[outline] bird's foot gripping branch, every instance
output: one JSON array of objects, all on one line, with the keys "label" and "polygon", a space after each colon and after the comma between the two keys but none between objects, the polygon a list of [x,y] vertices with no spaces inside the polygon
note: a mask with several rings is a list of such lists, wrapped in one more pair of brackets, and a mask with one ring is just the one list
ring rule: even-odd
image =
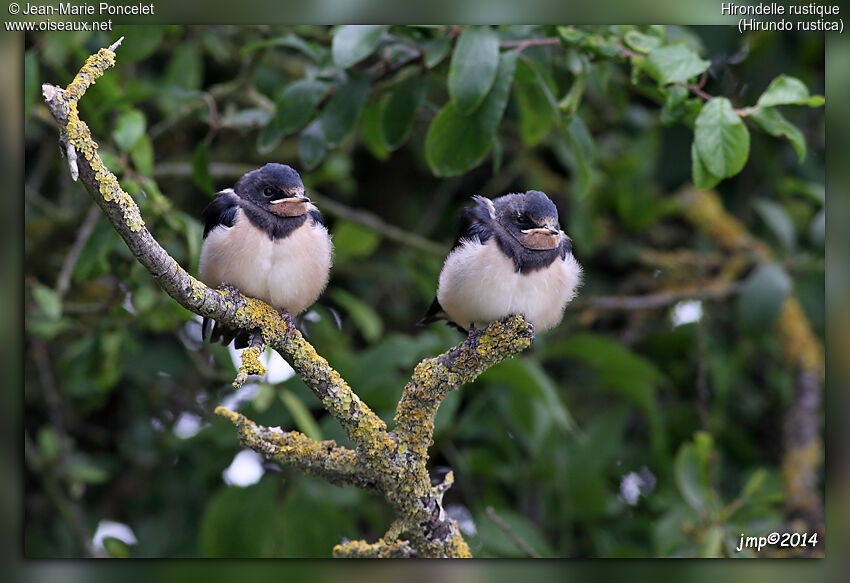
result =
[{"label": "bird's foot gripping branch", "polygon": [[[150,272],[161,288],[186,309],[235,329],[258,331],[251,346],[259,353],[263,344],[279,352],[344,429],[354,448],[341,447],[332,441],[317,442],[299,433],[258,426],[238,413],[219,407],[215,412],[235,424],[241,442],[268,458],[337,484],[351,484],[382,495],[395,510],[396,520],[378,542],[353,541],[338,545],[333,554],[342,557],[469,557],[469,550],[455,522],[443,510],[442,497],[454,479],[450,473],[441,485],[432,486],[426,464],[438,407],[448,392],[474,379],[486,369],[521,352],[533,343],[533,327],[520,316],[512,316],[471,333],[464,342],[439,356],[419,363],[398,404],[393,431],[367,406],[292,325],[291,319],[263,302],[244,296],[232,289],[214,290],[187,273],[160,245],[145,226],[137,205],[101,160],[87,124],[79,118],[77,103],[86,91],[116,61],[114,52],[120,41],[90,57],[66,90],[46,83],[43,87],[44,98],[59,126],[72,177],[81,182],[141,264]],[[262,370],[249,356],[239,371],[249,374]]]}]

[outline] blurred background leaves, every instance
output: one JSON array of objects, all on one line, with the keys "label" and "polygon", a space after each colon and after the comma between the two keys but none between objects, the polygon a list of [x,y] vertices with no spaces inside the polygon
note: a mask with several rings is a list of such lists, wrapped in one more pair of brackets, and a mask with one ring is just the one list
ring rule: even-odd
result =
[{"label": "blurred background leaves", "polygon": [[[434,476],[452,468],[457,483],[446,495],[476,556],[734,556],[739,533],[761,535],[786,524],[782,432],[796,383],[773,329],[784,298],[794,295],[819,338],[824,334],[824,240],[823,112],[814,94],[823,93],[823,38],[693,27],[316,27],[126,27],[116,63],[80,104],[106,163],[140,205],[150,231],[180,263],[195,271],[202,232],[198,217],[214,192],[268,160],[296,166],[334,233],[338,253],[328,291],[304,323],[312,342],[369,405],[387,420],[415,363],[460,341],[450,328],[413,326],[432,298],[444,255],[453,240],[456,216],[470,197],[539,188],[553,197],[587,275],[585,286],[560,328],[538,338],[533,349],[446,398],[438,416],[431,462]],[[284,468],[261,465],[253,485],[226,483],[222,475],[239,450],[232,427],[210,418],[213,407],[226,399],[259,423],[308,431],[345,443],[344,435],[297,378],[233,391],[234,364],[228,349],[200,344],[198,321],[159,291],[68,173],[56,150],[56,133],[36,88],[43,82],[66,84],[88,55],[115,40],[95,32],[27,36],[26,66],[26,556],[34,557],[104,556],[326,556],[341,538],[377,539],[393,519],[383,501],[352,488],[337,488]],[[771,262],[728,250],[684,220],[674,194],[693,181],[717,187],[723,204],[774,257]],[[593,300],[697,290],[718,279],[738,285],[716,299],[671,301],[640,309],[608,309]],[[94,534],[101,521],[117,521],[131,527],[135,541],[96,543]],[[702,90],[729,100],[703,101],[683,84],[697,84],[705,73]]]}]

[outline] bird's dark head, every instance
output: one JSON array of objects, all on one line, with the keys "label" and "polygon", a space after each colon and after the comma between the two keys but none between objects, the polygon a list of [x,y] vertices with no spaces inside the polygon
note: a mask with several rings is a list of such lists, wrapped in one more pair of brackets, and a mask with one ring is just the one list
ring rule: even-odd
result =
[{"label": "bird's dark head", "polygon": [[535,250],[547,250],[557,248],[560,244],[562,234],[560,228],[557,209],[552,201],[543,192],[531,190],[525,193],[506,195],[493,200],[497,220],[503,228],[519,242],[525,248]]},{"label": "bird's dark head", "polygon": [[306,195],[303,183],[298,173],[289,166],[276,163],[269,163],[259,169],[248,172],[237,181],[234,190],[239,197],[249,201],[267,211],[282,217],[297,217],[308,213],[310,200]]}]

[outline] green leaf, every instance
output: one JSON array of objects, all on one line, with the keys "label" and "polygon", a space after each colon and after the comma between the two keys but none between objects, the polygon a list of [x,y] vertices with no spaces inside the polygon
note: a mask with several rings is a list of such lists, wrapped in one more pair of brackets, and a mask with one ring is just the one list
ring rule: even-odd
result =
[{"label": "green leaf", "polygon": [[399,84],[382,104],[381,111],[381,131],[384,143],[389,150],[394,150],[404,144],[410,134],[415,116],[424,102],[427,87],[422,77],[416,76],[408,79]]},{"label": "green leaf", "polygon": [[427,133],[425,146],[427,163],[435,175],[445,177],[458,175],[481,163],[491,148],[494,134],[502,117],[507,101],[516,63],[516,53],[512,52],[503,55],[499,64],[497,75],[492,89],[478,108],[471,114],[463,114],[452,101],[446,104],[432,122]]},{"label": "green leaf", "polygon": [[581,333],[546,348],[544,358],[561,360],[568,358],[575,360],[593,370],[598,376],[599,385],[616,392],[641,409],[648,419],[653,448],[657,454],[662,454],[666,446],[661,414],[656,398],[657,387],[664,378],[660,370],[652,363],[615,341],[601,335],[589,333]]},{"label": "green leaf", "polygon": [[622,39],[629,48],[641,53],[648,53],[657,47],[658,47],[661,41],[658,37],[644,34],[632,29],[627,31]]},{"label": "green leaf", "polygon": [[326,142],[331,145],[337,145],[354,129],[366,100],[371,81],[371,75],[364,73],[350,72],[345,77],[342,82],[337,85],[320,118],[321,126]]},{"label": "green leaf", "polygon": [[162,87],[158,102],[168,115],[173,113],[187,101],[198,97],[198,90],[202,87],[203,77],[203,60],[199,47],[192,43],[181,43],[175,49],[166,67],[166,71],[162,81]]},{"label": "green leaf", "polygon": [[324,47],[314,43],[308,42],[292,33],[285,35],[271,38],[247,44],[240,50],[244,55],[264,48],[275,46],[280,46],[297,50],[307,56],[315,62],[320,63],[323,59],[327,51]]},{"label": "green leaf", "polygon": [[494,135],[492,147],[492,171],[494,175],[498,173],[502,167],[504,155],[504,149],[501,141],[497,135]]},{"label": "green leaf", "polygon": [[268,557],[274,549],[275,503],[280,480],[269,477],[265,477],[256,484],[246,487],[224,486],[214,493],[207,503],[201,520],[198,536],[201,552],[206,557],[224,557],[235,558]]},{"label": "green leaf", "polygon": [[33,298],[46,317],[51,320],[57,320],[61,317],[63,309],[61,298],[54,290],[41,284],[37,284],[32,290]]},{"label": "green leaf", "polygon": [[275,389],[269,383],[261,383],[259,386],[257,391],[251,400],[252,407],[258,412],[262,413],[268,410],[268,409],[273,403],[275,395]]},{"label": "green leaf", "polygon": [[332,43],[332,54],[334,63],[340,67],[347,68],[361,61],[373,53],[379,44],[384,33],[389,27],[385,25],[346,25],[340,27],[334,35]]},{"label": "green leaf", "polygon": [[327,93],[328,83],[310,78],[297,81],[288,85],[280,92],[276,101],[276,107],[274,116],[261,132],[258,141],[258,146],[261,152],[268,152],[274,149],[282,138],[296,131],[302,127],[309,121],[322,97]]},{"label": "green leaf", "polygon": [[[382,128],[382,113],[383,101],[370,100],[364,107],[362,111],[360,123],[360,130],[362,135],[363,143],[376,159],[386,161],[390,156],[390,152],[384,140]],[[335,253],[339,254],[339,248]]]},{"label": "green leaf", "polygon": [[192,159],[192,179],[195,185],[203,192],[208,195],[212,195],[215,191],[209,167],[208,144],[203,141],[198,144],[194,151]]},{"label": "green leaf", "polygon": [[363,259],[370,256],[376,248],[380,241],[380,235],[374,231],[358,224],[341,219],[335,224],[333,237],[335,248],[335,258],[340,261],[351,258]]},{"label": "green leaf", "polygon": [[448,80],[448,90],[452,101],[459,112],[467,114],[471,113],[481,104],[495,82],[499,65],[499,40],[495,31],[488,26],[475,26],[466,29],[460,36],[452,56]]},{"label": "green leaf", "polygon": [[122,63],[131,63],[141,61],[152,55],[162,41],[164,30],[164,26],[154,25],[137,26],[133,25],[120,25],[114,27],[111,37],[114,41],[123,36],[124,40],[120,47],[120,58]]},{"label": "green leaf", "polygon": [[39,428],[36,438],[39,451],[45,461],[50,462],[58,458],[61,452],[61,440],[56,430],[52,427],[48,425],[44,425]]},{"label": "green leaf", "polygon": [[340,288],[336,287],[329,292],[330,297],[340,305],[351,317],[364,339],[371,343],[379,340],[383,332],[383,322],[379,314],[370,306],[352,294]]},{"label": "green leaf", "polygon": [[308,171],[317,167],[323,161],[328,149],[328,144],[323,132],[322,125],[318,119],[310,123],[301,133],[299,138],[298,147],[299,158],[304,169]]},{"label": "green leaf", "polygon": [[558,106],[553,99],[551,89],[542,78],[538,76],[529,63],[521,60],[517,63],[513,88],[519,113],[520,127],[520,134],[526,146],[531,147],[537,144],[547,136],[559,113]]},{"label": "green leaf", "polygon": [[721,178],[726,178],[739,173],[746,163],[749,153],[750,137],[747,129],[739,115],[735,113],[729,100],[722,97],[716,97],[707,102],[703,107],[695,122],[694,141],[700,158],[706,169],[712,174]]},{"label": "green leaf", "polygon": [[569,45],[574,45],[579,43],[585,39],[587,34],[571,25],[569,26],[557,26],[556,30],[563,43]]},{"label": "green leaf", "polygon": [[430,69],[438,65],[445,57],[448,53],[451,46],[451,38],[448,36],[440,36],[430,41],[426,47],[425,51],[424,60],[425,66]]},{"label": "green leaf", "polygon": [[97,221],[89,238],[83,246],[74,269],[73,278],[77,284],[97,278],[110,270],[108,258],[115,248],[120,239],[116,231],[105,218],[101,217]]},{"label": "green leaf", "polygon": [[24,73],[25,77],[24,81],[25,97],[25,119],[28,120],[28,114],[31,104],[37,100],[40,93],[39,83],[40,79],[39,62],[37,54],[34,50],[30,50],[25,53]]},{"label": "green leaf", "polygon": [[68,468],[68,476],[70,480],[90,484],[102,484],[108,480],[109,474],[106,470],[87,459],[82,457],[76,457],[70,461]]},{"label": "green leaf", "polygon": [[287,408],[292,416],[297,428],[308,437],[316,441],[322,441],[323,437],[321,431],[312,414],[299,397],[290,391],[282,389],[279,394],[281,400]]},{"label": "green leaf", "polygon": [[487,371],[481,378],[489,383],[498,383],[509,389],[501,398],[504,409],[516,428],[529,443],[532,448],[538,447],[546,437],[553,425],[563,434],[581,435],[580,430],[562,399],[558,387],[540,364],[526,359],[513,359]]},{"label": "green leaf", "polygon": [[710,189],[717,185],[722,179],[709,171],[705,166],[699,156],[695,142],[692,142],[691,147],[692,171],[692,179],[696,187],[702,189]]},{"label": "green leaf", "polygon": [[757,107],[767,107],[785,104],[807,105],[813,107],[817,107],[823,105],[825,100],[823,96],[817,95],[812,96],[804,83],[798,79],[783,74],[775,78],[770,84],[763,94],[759,98],[757,102]]},{"label": "green leaf", "polygon": [[[275,506],[268,507],[266,512],[276,517],[276,528],[273,539],[275,555],[290,558],[328,558],[334,545],[340,542],[342,536],[356,533],[362,525],[360,521],[363,517],[379,513],[378,507],[372,506],[363,514],[359,513],[371,503],[366,498],[358,497],[356,491],[348,488],[338,488],[321,480],[300,480],[287,481],[286,496],[284,501]],[[306,580],[310,577],[296,577],[292,581]]]},{"label": "green leaf", "polygon": [[722,546],[727,537],[723,525],[714,524],[701,533],[699,539],[699,551],[698,556],[701,558],[720,558],[723,556],[722,551]]},{"label": "green leaf", "polygon": [[776,108],[760,106],[749,116],[760,128],[770,135],[776,137],[784,136],[789,140],[796,151],[798,156],[798,160],[801,164],[806,157],[807,149],[805,139],[801,131],[784,117]]},{"label": "green leaf", "polygon": [[570,90],[567,93],[558,103],[559,110],[564,113],[567,117],[571,118],[576,115],[584,93],[586,82],[586,75],[583,71],[576,75]]},{"label": "green leaf", "polygon": [[140,110],[132,109],[121,114],[118,118],[115,129],[113,132],[113,139],[116,144],[122,151],[129,152],[135,145],[138,140],[144,135],[146,127],[146,119],[144,115]]},{"label": "green leaf", "polygon": [[751,331],[765,331],[769,329],[780,313],[783,303],[790,294],[792,289],[792,280],[781,265],[777,263],[770,263],[757,267],[743,284],[738,300],[738,317],[743,327]]},{"label": "green leaf", "polygon": [[149,177],[153,175],[154,159],[154,154],[152,142],[147,135],[143,135],[136,143],[130,152],[130,155],[135,169],[139,174]]},{"label": "green leaf", "polygon": [[758,213],[787,251],[793,250],[795,246],[796,237],[794,224],[783,206],[769,199],[761,198],[754,203]]},{"label": "green leaf", "polygon": [[753,497],[755,495],[760,491],[767,477],[767,470],[764,468],[759,468],[753,472],[743,487],[739,496],[740,500],[746,500]]},{"label": "green leaf", "polygon": [[581,197],[586,196],[591,190],[593,183],[592,163],[595,158],[595,148],[589,131],[581,118],[577,115],[572,117],[566,131],[575,163],[574,174],[576,193]]},{"label": "green leaf", "polygon": [[271,121],[273,114],[262,108],[257,107],[227,112],[221,119],[221,125],[225,127],[237,129],[249,129],[251,130],[264,127]]},{"label": "green leaf", "polygon": [[611,59],[620,55],[620,47],[616,36],[610,36],[604,37],[601,35],[589,35],[581,43],[582,48],[591,51],[604,58]]},{"label": "green leaf", "polygon": [[[475,536],[489,552],[501,557],[512,558],[530,558],[529,551],[540,557],[552,557],[556,554],[551,548],[539,526],[515,511],[505,508],[494,509],[498,523],[488,514],[484,514],[478,517],[475,522],[480,530]],[[504,534],[507,528],[512,535]]]},{"label": "green leaf", "polygon": [[703,432],[696,432],[693,442],[686,442],[679,448],[674,461],[674,477],[680,493],[687,504],[702,515],[707,516],[716,506],[716,496],[712,491],[709,479],[709,467],[713,444],[713,440],[710,434]]},{"label": "green leaf", "polygon": [[111,558],[129,558],[130,556],[129,546],[123,541],[117,538],[109,536],[103,538],[102,544]]},{"label": "green leaf", "polygon": [[677,44],[657,47],[650,52],[646,62],[646,71],[662,85],[677,82],[683,82],[707,70],[711,63],[707,60],[701,59],[697,53],[683,45]]},{"label": "green leaf", "polygon": [[679,85],[672,85],[666,88],[666,93],[665,102],[661,110],[660,119],[663,125],[670,125],[678,121],[684,116],[685,112],[684,104],[687,98],[689,93],[687,89]]}]

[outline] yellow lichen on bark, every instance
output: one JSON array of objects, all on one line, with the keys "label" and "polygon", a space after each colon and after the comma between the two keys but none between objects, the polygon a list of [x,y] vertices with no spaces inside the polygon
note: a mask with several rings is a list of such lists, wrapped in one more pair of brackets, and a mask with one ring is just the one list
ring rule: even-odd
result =
[{"label": "yellow lichen on bark", "polygon": [[139,232],[145,224],[137,205],[130,195],[122,189],[116,177],[107,168],[97,153],[98,145],[91,137],[91,133],[86,123],[79,118],[77,103],[91,85],[109,68],[115,64],[115,53],[107,49],[101,49],[98,53],[89,57],[74,79],[65,90],[68,100],[68,121],[66,127],[69,140],[74,147],[89,163],[94,173],[95,179],[98,183],[98,189],[104,200],[118,204],[122,211],[125,222],[132,232]]},{"label": "yellow lichen on bark", "polygon": [[720,198],[716,192],[709,190],[690,189],[680,195],[678,199],[685,216],[689,221],[712,237],[723,248],[736,251],[747,250],[753,251],[763,259],[769,259],[772,254],[766,245],[753,237],[740,221],[726,211]]},{"label": "yellow lichen on bark", "polygon": [[819,341],[812,330],[799,301],[793,297],[787,299],[784,304],[777,324],[777,328],[780,340],[786,360],[790,364],[799,366],[804,370],[822,377],[824,370],[823,350]]}]

